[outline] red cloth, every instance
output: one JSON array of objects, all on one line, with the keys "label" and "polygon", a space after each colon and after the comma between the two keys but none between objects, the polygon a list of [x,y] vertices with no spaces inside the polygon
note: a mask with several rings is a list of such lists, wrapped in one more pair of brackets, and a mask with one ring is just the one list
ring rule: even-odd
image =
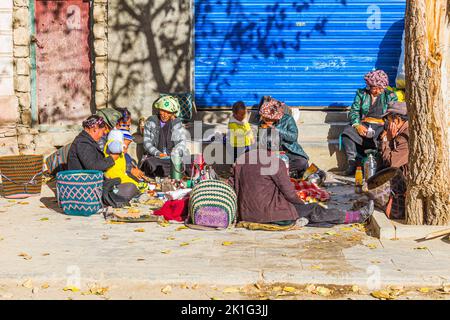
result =
[{"label": "red cloth", "polygon": [[291,181],[294,185],[295,188],[300,199],[306,201],[307,197],[313,198],[323,202],[324,201],[328,201],[330,198],[330,194],[317,186],[313,183],[307,181],[291,179]]},{"label": "red cloth", "polygon": [[184,221],[187,216],[188,212],[189,196],[179,200],[170,200],[165,202],[162,208],[154,212],[155,215],[160,215],[164,217],[167,221],[174,220],[180,222]]}]

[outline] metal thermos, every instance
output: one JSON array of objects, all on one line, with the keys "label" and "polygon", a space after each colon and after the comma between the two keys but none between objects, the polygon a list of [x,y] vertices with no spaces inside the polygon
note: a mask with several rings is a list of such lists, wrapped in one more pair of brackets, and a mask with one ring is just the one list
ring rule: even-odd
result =
[{"label": "metal thermos", "polygon": [[375,151],[373,150],[367,150],[366,153],[368,155],[364,165],[364,175],[365,181],[366,181],[376,173],[377,165],[376,160],[374,154]]},{"label": "metal thermos", "polygon": [[180,156],[173,154],[172,153],[171,160],[171,179],[176,180],[181,180],[183,177],[183,166],[182,159]]}]

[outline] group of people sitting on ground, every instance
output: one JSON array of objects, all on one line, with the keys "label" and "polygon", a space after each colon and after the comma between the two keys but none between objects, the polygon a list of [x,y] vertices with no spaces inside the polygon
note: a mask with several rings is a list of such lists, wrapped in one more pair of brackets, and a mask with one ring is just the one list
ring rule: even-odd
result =
[{"label": "group of people sitting on ground", "polygon": [[[258,128],[256,135],[249,121],[249,113],[244,103],[240,101],[234,104],[228,127],[228,134],[224,139],[232,148],[234,162],[228,183],[234,188],[237,196],[237,213],[239,220],[284,226],[295,224],[320,226],[349,223],[364,223],[374,211],[373,200],[359,210],[347,211],[327,208],[316,203],[307,204],[299,198],[290,178],[300,178],[309,166],[309,157],[298,142],[298,127],[285,104],[270,97],[264,97],[260,104],[254,127]],[[83,122],[83,131],[75,138],[68,152],[67,170],[98,170],[104,172],[105,180],[104,189],[113,191],[123,204],[140,195],[142,190],[140,185],[145,177],[169,177],[172,165],[171,158],[176,155],[184,159],[189,155],[186,130],[178,116],[181,107],[175,97],[166,96],[156,100],[153,106],[157,113],[146,120],[143,133],[144,156],[136,162],[128,153],[128,148],[134,139],[130,133],[131,115],[127,109],[103,109]],[[395,166],[407,172],[408,152],[408,121],[405,104],[398,101],[396,94],[388,89],[389,80],[385,72],[379,70],[366,74],[367,87],[358,91],[350,112],[350,123],[341,136],[348,162],[347,175],[354,175],[358,158],[362,158],[366,149],[376,149],[381,153],[379,168]]]}]

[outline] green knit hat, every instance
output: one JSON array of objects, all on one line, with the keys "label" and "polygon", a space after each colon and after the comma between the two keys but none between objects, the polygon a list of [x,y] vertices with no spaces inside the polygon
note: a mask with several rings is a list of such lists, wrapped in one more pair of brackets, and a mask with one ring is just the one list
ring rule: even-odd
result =
[{"label": "green knit hat", "polygon": [[119,119],[122,118],[122,114],[118,111],[112,108],[106,108],[97,111],[96,115],[102,117],[110,128],[115,128],[116,125]]},{"label": "green knit hat", "polygon": [[172,96],[163,96],[154,102],[154,108],[164,110],[168,112],[173,113],[177,116],[179,116],[180,109],[180,105],[177,99]]}]

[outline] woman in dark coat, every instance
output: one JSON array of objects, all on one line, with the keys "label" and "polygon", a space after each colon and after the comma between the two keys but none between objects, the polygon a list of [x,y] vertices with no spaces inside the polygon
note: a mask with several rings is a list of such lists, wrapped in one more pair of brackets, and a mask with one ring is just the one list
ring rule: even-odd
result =
[{"label": "woman in dark coat", "polygon": [[[115,164],[113,157],[105,157],[98,143],[106,133],[107,127],[104,119],[97,115],[93,115],[83,122],[83,130],[74,140],[68,152],[68,170],[96,170],[104,172],[110,168]],[[107,192],[110,187],[112,193],[112,190],[115,186],[118,190],[117,194],[126,202],[139,194],[138,190],[134,184],[128,183],[123,184],[119,181],[115,182],[114,181],[105,179],[104,188],[104,193]]]},{"label": "woman in dark coat", "polygon": [[275,137],[276,141],[272,149],[279,148],[279,151],[283,151],[289,159],[289,170],[293,176],[301,176],[308,167],[308,163],[309,157],[298,142],[298,129],[295,121],[292,116],[285,112],[286,108],[285,104],[275,99],[269,99],[271,100],[264,101],[260,108],[259,115],[260,116],[259,127],[268,131],[265,133],[263,132],[259,133],[263,136],[267,133],[267,137]]},{"label": "woman in dark coat", "polygon": [[371,216],[374,210],[373,201],[369,202],[368,206],[356,211],[345,211],[334,209],[326,209],[317,204],[306,204],[298,198],[294,187],[290,180],[284,162],[269,150],[259,149],[243,154],[238,158],[229,181],[236,191],[238,202],[238,217],[240,221],[280,225],[293,224],[299,218],[306,218],[311,226],[327,226],[335,224],[354,223],[363,223]]}]

